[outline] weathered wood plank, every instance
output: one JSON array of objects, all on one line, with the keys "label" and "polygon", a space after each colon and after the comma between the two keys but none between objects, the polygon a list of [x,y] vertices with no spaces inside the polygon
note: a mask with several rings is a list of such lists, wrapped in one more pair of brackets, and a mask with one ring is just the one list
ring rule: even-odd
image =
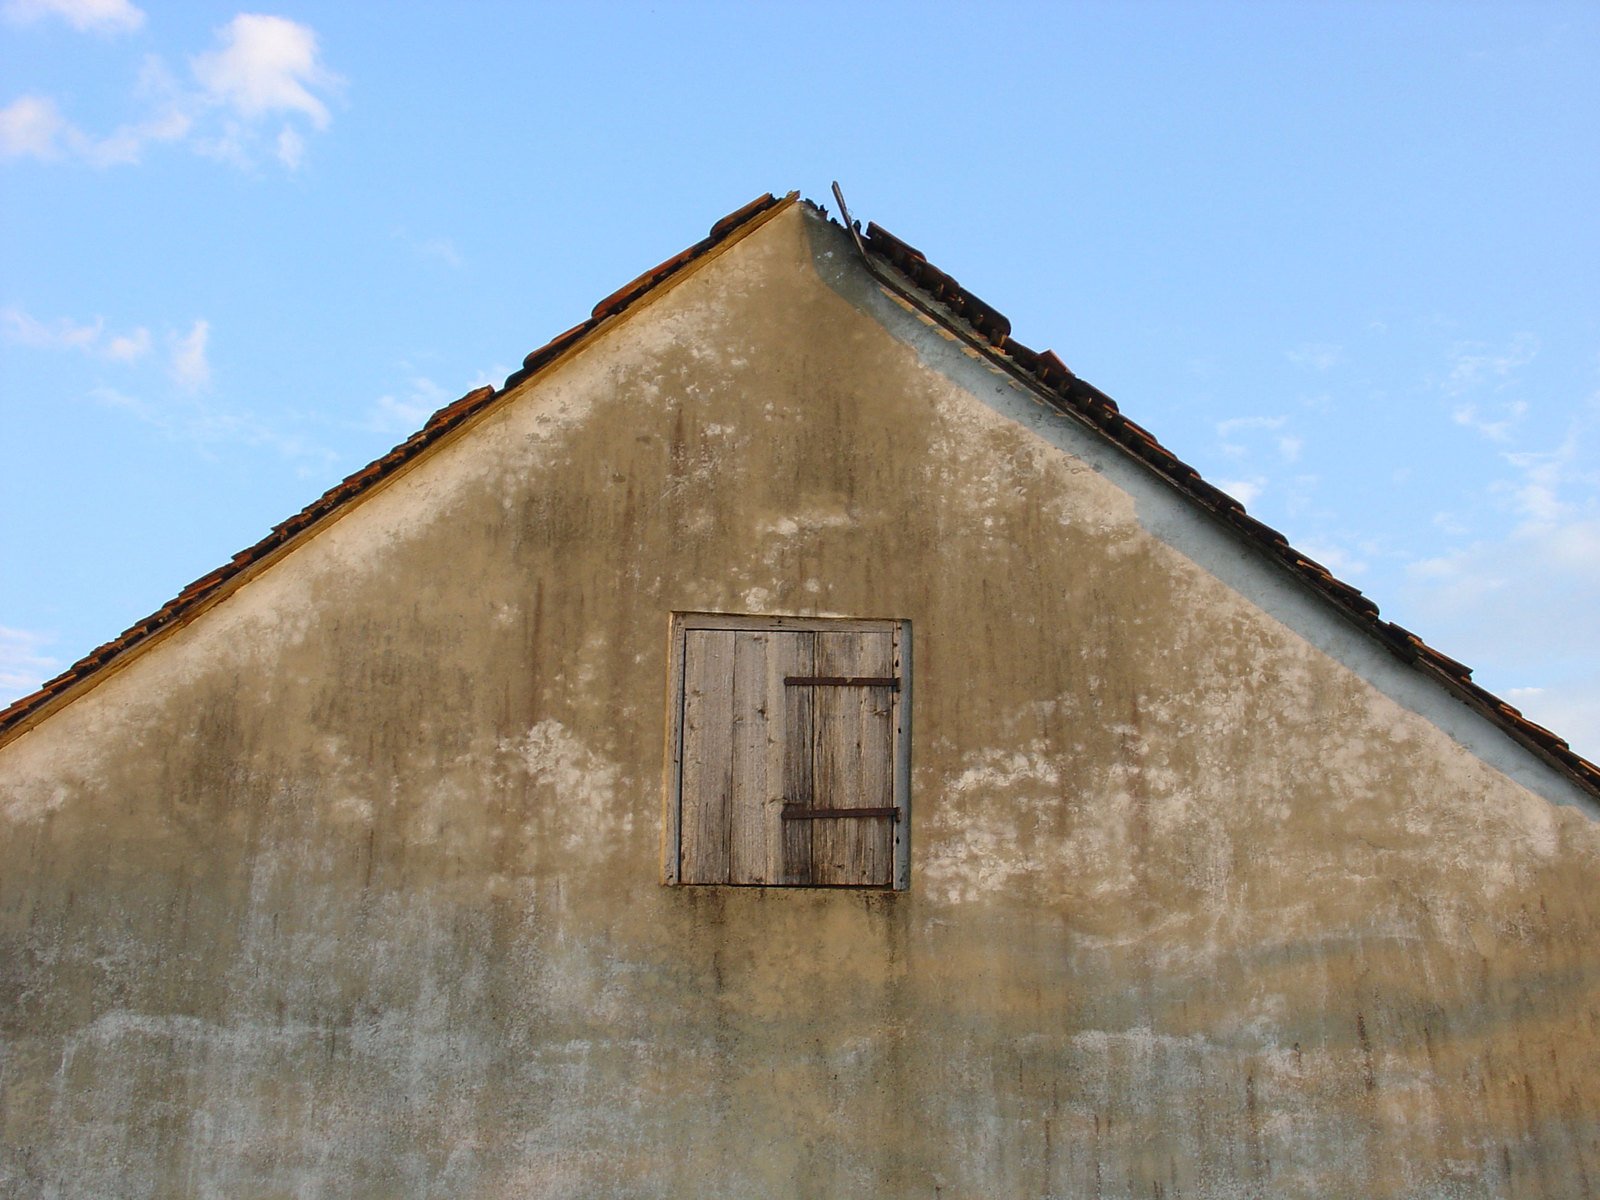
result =
[{"label": "weathered wood plank", "polygon": [[795,634],[772,631],[738,631],[735,636],[733,683],[733,781],[730,811],[730,881],[737,884],[773,884],[783,881],[783,843],[781,812],[784,801],[783,684],[785,654],[793,655]]},{"label": "weathered wood plank", "polygon": [[[853,686],[790,689],[813,692],[814,787],[811,808],[893,808],[894,688]],[[790,824],[813,824],[812,881],[820,885],[889,886],[893,877],[893,821],[886,819],[828,819]],[[815,675],[857,678],[892,676],[894,668],[893,636],[888,630],[867,632],[825,632],[816,634]]]},{"label": "weathered wood plank", "polygon": [[[816,634],[808,630],[782,634],[782,653],[777,657],[781,670],[778,674],[783,720],[782,753],[783,801],[808,808],[813,806],[814,708],[814,689],[782,687],[781,680],[784,674],[812,674],[814,669]],[[813,821],[780,821],[782,884],[805,885],[813,882]]]},{"label": "weathered wood plank", "polygon": [[679,879],[686,884],[729,883],[729,814],[732,795],[733,755],[732,741],[733,707],[734,632],[689,630],[685,635],[683,746],[682,756]]},{"label": "weathered wood plank", "polygon": [[893,850],[894,860],[892,886],[903,890],[910,886],[911,828],[909,802],[911,709],[909,690],[913,672],[909,622],[896,622],[891,628],[894,650],[894,673],[902,683],[894,698],[895,715],[893,733],[894,744],[893,767],[895,804],[901,813],[893,829]]}]

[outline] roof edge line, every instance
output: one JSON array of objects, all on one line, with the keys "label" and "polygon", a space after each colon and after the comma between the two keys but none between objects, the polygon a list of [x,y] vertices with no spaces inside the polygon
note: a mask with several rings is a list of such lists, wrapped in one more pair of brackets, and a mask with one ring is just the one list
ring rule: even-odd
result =
[{"label": "roof edge line", "polygon": [[[902,303],[945,329],[984,361],[1006,374],[1052,411],[1099,435],[1125,457],[1170,487],[1228,535],[1274,567],[1287,572],[1299,586],[1333,608],[1347,624],[1429,680],[1581,791],[1592,805],[1600,805],[1600,766],[1571,750],[1565,739],[1522,716],[1519,710],[1471,681],[1471,669],[1429,646],[1416,635],[1380,618],[1378,604],[1294,548],[1281,533],[1250,516],[1241,502],[1212,485],[1122,412],[1110,396],[1074,374],[1052,351],[1037,352],[1011,339],[1009,320],[926,260],[925,255],[871,222],[864,241],[835,184],[844,227],[869,274]],[[908,267],[930,277],[927,288]]]},{"label": "roof edge line", "polygon": [[475,428],[523,385],[582,351],[598,336],[690,276],[798,201],[799,193],[793,190],[780,198],[768,192],[714,222],[708,235],[598,302],[588,318],[531,353],[498,389],[486,385],[472,390],[433,413],[418,432],[329,489],[300,512],[273,527],[267,536],[181,590],[170,602],[69,666],[65,671],[0,710],[0,748],[8,744],[108,680],[176,632],[223,601],[356,508]]}]

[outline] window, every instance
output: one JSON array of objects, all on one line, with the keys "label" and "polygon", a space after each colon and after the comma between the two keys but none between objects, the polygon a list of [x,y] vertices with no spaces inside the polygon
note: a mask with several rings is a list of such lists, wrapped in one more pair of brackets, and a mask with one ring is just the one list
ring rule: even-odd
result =
[{"label": "window", "polygon": [[908,883],[909,823],[907,819],[909,624],[899,621],[678,614],[672,624],[665,874],[667,883],[902,888]]}]

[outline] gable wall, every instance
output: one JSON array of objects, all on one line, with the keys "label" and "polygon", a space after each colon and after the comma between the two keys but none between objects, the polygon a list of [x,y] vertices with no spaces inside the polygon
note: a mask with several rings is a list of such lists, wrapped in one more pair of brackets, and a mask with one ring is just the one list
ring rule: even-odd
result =
[{"label": "gable wall", "polygon": [[[1206,541],[1061,431],[1003,381],[861,285],[843,237],[795,206],[674,287],[170,640],[0,752],[0,1184],[24,1195],[1079,1195],[1582,1195],[1600,1179],[1600,971],[1595,893],[1600,840],[1592,815],[1536,796],[1330,653],[1306,630],[1185,539]],[[914,633],[912,887],[897,896],[659,886],[667,620],[674,609],[909,618]]]}]

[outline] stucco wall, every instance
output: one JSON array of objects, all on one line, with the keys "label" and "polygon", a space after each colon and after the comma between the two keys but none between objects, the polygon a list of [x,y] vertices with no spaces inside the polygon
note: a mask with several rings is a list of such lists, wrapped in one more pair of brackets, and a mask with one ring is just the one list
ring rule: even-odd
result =
[{"label": "stucco wall", "polygon": [[[1593,809],[1526,789],[1544,770],[1484,728],[1452,738],[1448,701],[1409,698],[1269,572],[865,283],[838,231],[791,206],[186,628],[0,752],[0,1191],[17,1196],[1584,1196],[1600,1189],[1600,837]],[[911,888],[897,895],[659,885],[667,620],[674,609],[908,618],[914,640]]]}]

